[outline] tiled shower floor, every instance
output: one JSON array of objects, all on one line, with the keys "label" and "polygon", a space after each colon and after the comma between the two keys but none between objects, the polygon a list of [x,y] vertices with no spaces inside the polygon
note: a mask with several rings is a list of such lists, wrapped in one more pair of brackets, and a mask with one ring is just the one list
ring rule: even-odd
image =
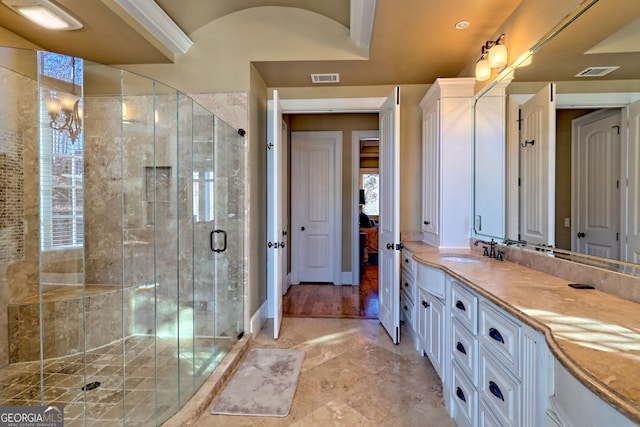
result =
[{"label": "tiled shower floor", "polygon": [[[22,406],[33,405],[64,405],[65,427],[88,426],[121,426],[126,419],[126,426],[150,426],[162,423],[178,410],[189,398],[233,344],[233,340],[216,338],[214,348],[214,338],[199,338],[195,340],[197,348],[195,352],[191,341],[180,340],[180,357],[177,353],[177,340],[135,336],[83,354],[44,361],[44,398],[41,403],[41,383],[40,362],[29,362],[13,364],[0,370],[0,405]],[[83,385],[100,381],[100,387],[83,392]]]}]

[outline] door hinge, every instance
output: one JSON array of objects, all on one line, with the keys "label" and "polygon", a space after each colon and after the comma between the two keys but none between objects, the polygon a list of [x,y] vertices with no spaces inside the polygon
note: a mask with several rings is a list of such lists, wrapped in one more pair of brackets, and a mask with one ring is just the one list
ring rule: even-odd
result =
[{"label": "door hinge", "polygon": [[619,241],[619,232],[616,232],[616,241]]},{"label": "door hinge", "polygon": [[522,121],[522,113],[521,109],[518,109],[518,120],[517,118],[518,126],[518,131],[521,131]]},{"label": "door hinge", "polygon": [[620,182],[618,179],[616,182],[616,188],[619,189],[620,187]]},{"label": "door hinge", "polygon": [[521,185],[521,178],[518,178],[518,187],[522,186]]}]

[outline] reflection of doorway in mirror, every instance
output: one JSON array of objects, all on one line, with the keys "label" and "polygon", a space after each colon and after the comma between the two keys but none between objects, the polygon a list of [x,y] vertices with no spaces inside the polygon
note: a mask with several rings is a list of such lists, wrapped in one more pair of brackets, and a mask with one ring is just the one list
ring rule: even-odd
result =
[{"label": "reflection of doorway in mirror", "polygon": [[572,124],[573,180],[572,188],[574,211],[572,223],[572,250],[582,253],[612,259],[620,259],[621,239],[621,226],[620,215],[626,202],[622,194],[624,187],[624,172],[621,166],[621,109],[606,109],[597,111],[573,120]]}]

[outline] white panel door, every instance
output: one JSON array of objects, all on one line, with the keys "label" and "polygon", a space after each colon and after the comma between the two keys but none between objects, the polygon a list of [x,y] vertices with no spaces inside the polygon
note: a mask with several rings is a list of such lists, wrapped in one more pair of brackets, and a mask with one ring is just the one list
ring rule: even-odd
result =
[{"label": "white panel door", "polygon": [[521,107],[520,158],[520,224],[519,239],[529,243],[554,246],[555,242],[555,127],[555,86],[552,82],[539,92]]},{"label": "white panel door", "polygon": [[380,109],[379,118],[380,144],[380,201],[379,224],[379,317],[382,324],[391,337],[394,343],[399,343],[400,337],[399,329],[400,325],[400,248],[399,211],[400,207],[399,198],[399,155],[400,133],[400,88],[396,87]]},{"label": "white panel door", "polygon": [[612,259],[620,259],[620,182],[621,178],[620,159],[620,141],[621,119],[619,110],[610,110],[589,115],[575,120],[574,159],[574,178],[573,189],[575,197],[575,213],[573,233],[574,251]]},{"label": "white panel door", "polygon": [[281,164],[282,136],[282,112],[279,102],[278,92],[274,89],[273,100],[269,102],[267,122],[267,241],[267,276],[269,316],[274,318],[274,339],[278,339],[282,316],[282,247],[284,243],[281,238],[282,234],[282,185],[281,187],[283,165]]},{"label": "white panel door", "polygon": [[629,134],[627,164],[628,164],[628,191],[627,234],[627,248],[626,253],[623,257],[626,261],[634,263],[640,263],[640,101],[629,105]]},{"label": "white panel door", "polygon": [[292,253],[293,283],[308,282],[323,282],[340,284],[341,248],[340,230],[341,218],[341,170],[342,132],[292,132],[292,226],[294,235]]}]

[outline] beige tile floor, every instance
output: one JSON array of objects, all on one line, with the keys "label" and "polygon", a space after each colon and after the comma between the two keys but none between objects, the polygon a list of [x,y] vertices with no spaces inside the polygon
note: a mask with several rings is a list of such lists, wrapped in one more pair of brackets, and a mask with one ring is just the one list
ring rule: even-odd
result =
[{"label": "beige tile floor", "polygon": [[232,427],[237,426],[394,426],[430,426],[447,427],[456,425],[446,413],[440,381],[427,358],[419,355],[408,336],[398,345],[393,345],[378,320],[301,318],[286,317],[283,321],[280,339],[272,340],[272,324],[268,322],[252,342],[251,347],[297,348],[306,350],[306,354],[290,414],[285,418],[211,415],[208,411],[199,418],[195,427],[218,426]]},{"label": "beige tile floor", "polygon": [[[64,405],[65,427],[153,426],[164,421],[177,411],[199,385],[213,370],[215,364],[229,349],[233,343],[229,340],[200,338],[195,342],[183,339],[178,352],[178,342],[174,339],[159,339],[143,336],[132,336],[83,355],[68,356],[44,361],[42,372],[40,362],[29,362],[14,364],[0,369],[0,405],[20,406],[25,405]],[[82,390],[83,385],[96,381],[101,383],[99,387],[86,392]]]}]

